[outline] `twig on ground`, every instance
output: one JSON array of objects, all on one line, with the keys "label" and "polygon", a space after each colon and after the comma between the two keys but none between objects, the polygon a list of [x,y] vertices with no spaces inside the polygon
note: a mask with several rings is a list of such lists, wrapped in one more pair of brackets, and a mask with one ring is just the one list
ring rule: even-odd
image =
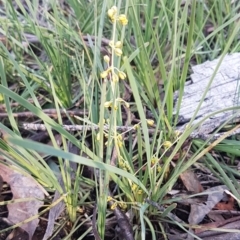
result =
[{"label": "twig on ground", "polygon": [[[98,130],[99,128],[99,126],[95,125],[62,125],[63,128],[68,131],[87,131]],[[43,124],[24,123],[23,123],[22,127],[26,130],[42,131],[46,131],[46,126]],[[123,132],[136,131],[134,127],[132,126],[117,126],[117,131]],[[147,131],[152,134],[156,132],[156,130],[154,129],[150,129]],[[109,126],[105,124],[104,129],[105,130],[109,130]]]},{"label": "twig on ground", "polygon": [[[72,117],[75,116],[84,116],[82,115],[89,113],[84,111],[78,110],[60,110],[60,114],[63,116],[67,116],[68,115]],[[38,116],[31,112],[27,111],[25,112],[17,112],[13,113],[13,117],[18,118],[23,118],[38,117]],[[46,110],[41,110],[41,111],[49,116],[50,117],[55,118],[59,117],[57,115],[57,110],[55,109],[44,109]],[[8,117],[8,113],[0,113],[0,118],[3,118]]]},{"label": "twig on ground", "polygon": [[[18,102],[13,102],[9,104],[11,105],[9,106],[13,107],[17,107],[22,105]],[[6,104],[0,104],[0,111],[6,111]],[[26,100],[30,103],[34,103],[33,99],[32,100],[31,98]],[[44,99],[41,97],[39,97],[38,100],[40,102]]]},{"label": "twig on ground", "polygon": [[96,223],[97,208],[97,204],[95,203],[93,211],[92,222],[92,229],[94,237],[96,240],[101,240],[101,239],[97,230]]},{"label": "twig on ground", "polygon": [[[113,211],[115,216],[117,220],[118,225],[121,231],[120,230],[121,237],[122,237],[126,240],[134,240],[133,233],[133,229],[130,223],[129,219],[126,214],[126,213],[121,210],[118,206],[116,206]],[[113,206],[114,202],[114,201],[109,200],[111,201],[108,201],[110,207]],[[111,196],[112,195],[109,191],[109,195]]]}]

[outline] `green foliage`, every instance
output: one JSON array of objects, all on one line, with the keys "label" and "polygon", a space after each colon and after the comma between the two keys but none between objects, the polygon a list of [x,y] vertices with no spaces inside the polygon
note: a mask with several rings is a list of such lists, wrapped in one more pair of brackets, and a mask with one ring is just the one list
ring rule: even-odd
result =
[{"label": "green foliage", "polygon": [[[134,220],[134,239],[147,239],[150,233],[152,239],[157,239],[166,234],[162,221],[168,221],[179,226],[186,232],[186,228],[169,217],[169,213],[176,207],[173,199],[168,207],[160,211],[144,200],[150,199],[156,203],[162,203],[183,172],[195,164],[205,155],[203,163],[239,198],[236,178],[240,174],[222,161],[220,165],[208,151],[208,141],[194,140],[192,146],[189,144],[187,152],[183,147],[192,131],[199,126],[191,126],[218,69],[216,69],[187,129],[180,136],[175,130],[185,84],[191,72],[191,66],[220,56],[219,66],[226,53],[239,51],[239,6],[231,1],[189,1],[180,1],[157,0],[149,1],[127,0],[117,2],[117,14],[126,14],[129,25],[124,26],[108,17],[108,10],[114,5],[114,1],[84,1],[70,0],[66,9],[57,1],[49,1],[50,12],[43,8],[40,16],[37,1],[26,1],[26,7],[21,2],[3,1],[6,17],[0,17],[0,33],[7,39],[6,43],[0,41],[0,91],[8,116],[0,126],[8,135],[0,141],[0,151],[8,162],[31,174],[46,190],[68,193],[64,198],[69,219],[75,225],[78,219],[77,206],[92,206],[95,202],[98,209],[97,228],[101,238],[105,236],[107,221],[111,211],[107,197],[111,195],[117,206],[126,205]],[[22,127],[23,122],[15,118],[13,112],[28,111],[35,115],[46,127],[52,146],[27,140]],[[239,154],[237,141],[226,140],[221,143],[217,142],[214,150],[226,153],[233,160]],[[66,122],[91,127],[91,132],[85,128],[75,133],[68,132],[63,126]],[[64,183],[64,188],[59,183],[57,177],[51,166],[46,163],[45,158],[50,158],[59,169]],[[64,120],[60,110],[66,111],[77,106],[83,113],[81,117],[67,115]],[[82,176],[84,166],[91,168],[94,177],[87,179]],[[79,156],[69,152],[69,142],[81,150]],[[177,114],[173,116],[174,98],[173,93],[178,90]],[[72,179],[70,161],[78,164],[75,179]],[[114,74],[120,72],[126,74],[128,79],[114,81]],[[52,119],[43,111],[49,108],[56,110],[56,118]],[[123,42],[123,47],[112,47],[108,45],[110,40]],[[122,132],[118,131],[118,126],[126,125],[130,130]],[[179,154],[179,160],[172,165],[175,154]],[[132,122],[133,115],[140,120],[136,124]],[[61,137],[61,145],[56,138],[56,131]],[[73,225],[70,235],[77,230],[77,226]],[[151,122],[154,122],[154,131],[151,135]],[[122,57],[118,56],[116,49],[122,51]],[[110,57],[110,62],[104,61],[106,55]],[[186,159],[191,148],[191,157]],[[114,191],[110,186],[114,181]],[[95,197],[91,196],[91,191],[95,192]]]}]

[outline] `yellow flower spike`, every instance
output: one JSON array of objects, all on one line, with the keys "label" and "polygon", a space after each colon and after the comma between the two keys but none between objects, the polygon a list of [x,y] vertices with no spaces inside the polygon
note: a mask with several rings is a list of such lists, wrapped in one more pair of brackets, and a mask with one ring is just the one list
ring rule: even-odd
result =
[{"label": "yellow flower spike", "polygon": [[120,71],[118,73],[119,78],[122,80],[126,79],[126,74],[124,72]]},{"label": "yellow flower spike", "polygon": [[113,20],[114,19],[117,12],[117,8],[118,7],[114,6],[112,8],[108,10],[108,15],[111,20]]},{"label": "yellow flower spike", "polygon": [[112,201],[114,199],[110,196],[107,196],[107,202]]},{"label": "yellow flower spike", "polygon": [[150,119],[147,119],[147,123],[149,126],[153,126],[154,124],[154,120]]},{"label": "yellow flower spike", "polygon": [[162,168],[161,166],[158,166],[157,169],[158,172],[161,172]]},{"label": "yellow flower spike", "polygon": [[125,166],[125,163],[122,161],[119,162],[119,167],[122,168],[126,167]]},{"label": "yellow flower spike", "polygon": [[107,63],[111,62],[110,61],[110,59],[108,55],[105,55],[104,57],[104,61]]},{"label": "yellow flower spike", "polygon": [[131,167],[130,167],[129,163],[126,163],[126,167],[128,171],[131,171]]},{"label": "yellow flower spike", "polygon": [[112,210],[116,209],[117,205],[117,202],[115,202],[111,205],[110,209]]},{"label": "yellow flower spike", "polygon": [[170,148],[172,145],[173,144],[169,141],[165,141],[163,144],[164,147],[166,148]]},{"label": "yellow flower spike", "polygon": [[133,127],[134,131],[135,130],[139,129],[139,124],[135,124]]},{"label": "yellow flower spike", "polygon": [[117,143],[119,148],[121,148],[123,146],[123,142],[118,140]]},{"label": "yellow flower spike", "polygon": [[175,136],[177,137],[182,133],[180,131],[176,130],[175,132]]},{"label": "yellow flower spike", "polygon": [[101,78],[106,78],[108,75],[108,71],[104,71],[100,73]]},{"label": "yellow flower spike", "polygon": [[121,49],[119,48],[115,48],[114,51],[117,57],[118,55],[120,57],[122,54],[123,53]]},{"label": "yellow flower spike", "polygon": [[135,190],[139,187],[137,185],[133,183],[131,188],[132,190],[133,191],[137,191]]},{"label": "yellow flower spike", "polygon": [[121,41],[117,41],[115,44],[115,47],[118,48],[122,48],[123,45]]},{"label": "yellow flower spike", "polygon": [[116,111],[118,110],[118,106],[116,104],[114,107],[115,112]]},{"label": "yellow flower spike", "polygon": [[124,210],[127,209],[127,204],[124,202],[119,202],[118,204],[120,208]]},{"label": "yellow flower spike", "polygon": [[115,14],[113,9],[109,9],[108,12],[108,16],[111,20],[114,16],[114,14]]},{"label": "yellow flower spike", "polygon": [[138,196],[139,195],[142,195],[143,193],[143,191],[141,189],[137,191]]},{"label": "yellow flower spike", "polygon": [[122,135],[120,134],[117,136],[118,140],[122,141]]},{"label": "yellow flower spike", "polygon": [[112,77],[112,81],[115,83],[119,81],[119,79],[118,75],[114,73]]},{"label": "yellow flower spike", "polygon": [[112,47],[114,46],[114,43],[111,39],[109,42],[109,46]]},{"label": "yellow flower spike", "polygon": [[77,208],[77,212],[83,214],[85,212],[84,208],[78,207]]},{"label": "yellow flower spike", "polygon": [[155,157],[154,156],[151,160],[151,164],[154,165],[157,161],[158,159]]},{"label": "yellow flower spike", "polygon": [[118,17],[119,22],[124,26],[128,24],[128,20],[125,14],[120,14]]},{"label": "yellow flower spike", "polygon": [[112,106],[112,101],[108,101],[104,103],[104,107],[107,108]]}]

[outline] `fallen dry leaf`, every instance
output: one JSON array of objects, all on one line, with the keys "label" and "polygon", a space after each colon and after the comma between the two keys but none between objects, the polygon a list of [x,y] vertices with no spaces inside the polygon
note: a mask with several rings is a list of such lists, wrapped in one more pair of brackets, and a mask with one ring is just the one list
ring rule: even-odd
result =
[{"label": "fallen dry leaf", "polygon": [[199,226],[200,228],[195,229],[195,234],[198,234],[207,230],[211,230],[212,228],[216,228],[221,227],[229,223],[231,223],[239,220],[240,218],[240,216],[236,216],[238,217],[235,217],[228,219],[216,222],[206,223],[208,224],[203,224]]},{"label": "fallen dry leaf", "polygon": [[195,173],[190,169],[191,170],[187,170],[180,175],[180,177],[184,185],[188,191],[195,193],[199,193],[203,191],[204,190],[197,177]]},{"label": "fallen dry leaf", "polygon": [[[46,231],[44,235],[43,240],[46,240],[53,235],[55,221],[65,209],[65,204],[63,200],[50,209],[48,218],[48,222]],[[74,179],[75,179],[75,174],[77,170],[77,164],[73,162],[70,162],[70,167],[72,170],[71,178]],[[70,145],[69,148],[69,152],[76,154],[79,154],[79,149],[75,146]],[[59,171],[58,180],[59,182],[61,187],[64,189],[65,189],[63,180],[62,176]],[[60,197],[62,195],[57,191],[56,191],[54,196],[53,203],[57,201]],[[55,167],[51,164],[56,164],[53,162],[51,162],[50,166],[52,165],[52,168]]]},{"label": "fallen dry leaf", "polygon": [[204,192],[209,195],[208,196],[208,198],[206,202],[205,203],[197,204],[193,204],[191,205],[191,209],[188,220],[189,224],[196,225],[194,224],[199,224],[208,213],[213,209],[215,205],[221,201],[225,194],[224,191],[228,188],[224,185],[220,186],[219,186],[211,188]]},{"label": "fallen dry leaf", "polygon": [[212,211],[208,213],[209,220],[210,218],[212,222],[221,222],[225,220],[225,219],[222,215],[222,213],[220,213],[217,211]]},{"label": "fallen dry leaf", "polygon": [[234,210],[234,201],[235,201],[233,197],[231,196],[229,196],[229,198],[227,202],[220,202],[217,204],[216,204],[214,208],[218,210]]},{"label": "fallen dry leaf", "polygon": [[[43,240],[45,240],[49,239],[52,235],[53,234],[55,221],[60,215],[64,210],[65,209],[65,205],[64,201],[62,201],[57,204],[57,205],[50,209],[49,213],[48,222],[47,228],[43,238]],[[54,197],[53,202],[57,201],[60,197],[61,196],[59,192],[57,191],[56,190]]]},{"label": "fallen dry leaf", "polygon": [[[11,189],[13,196],[12,200],[31,198],[35,198],[37,199],[8,204],[7,206],[9,214],[7,219],[13,224],[16,224],[24,221],[38,214],[38,209],[43,205],[43,201],[37,200],[40,199],[44,199],[44,189],[29,175],[24,175],[13,169],[13,167],[9,167],[0,163],[0,174],[4,181],[8,183]],[[38,217],[29,222],[22,224],[20,227],[28,233],[30,239],[31,239],[39,222]]]}]

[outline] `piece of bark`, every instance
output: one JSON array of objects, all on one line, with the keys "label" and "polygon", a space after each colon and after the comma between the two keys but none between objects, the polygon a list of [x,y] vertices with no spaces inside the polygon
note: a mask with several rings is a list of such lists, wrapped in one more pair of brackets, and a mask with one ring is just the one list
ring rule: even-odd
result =
[{"label": "piece of bark", "polygon": [[[236,53],[225,56],[210,87],[198,112],[195,119],[192,124],[196,124],[197,123],[210,114],[226,108],[237,107],[239,106],[239,95],[238,93],[240,85],[239,81],[240,79],[240,53]],[[183,131],[189,122],[198,106],[216,68],[219,61],[218,59],[212,61],[208,61],[202,64],[193,67],[193,74],[191,75],[192,83],[185,86],[184,93],[181,104],[179,115],[180,124],[183,124],[179,127],[179,131]],[[191,136],[205,139],[209,137],[212,132],[223,124],[223,123],[232,117],[234,118],[229,123],[235,123],[240,121],[240,108],[237,109],[221,112],[204,121],[191,135]],[[175,100],[178,96],[178,93],[175,94]],[[237,129],[233,134],[238,133]]]}]

